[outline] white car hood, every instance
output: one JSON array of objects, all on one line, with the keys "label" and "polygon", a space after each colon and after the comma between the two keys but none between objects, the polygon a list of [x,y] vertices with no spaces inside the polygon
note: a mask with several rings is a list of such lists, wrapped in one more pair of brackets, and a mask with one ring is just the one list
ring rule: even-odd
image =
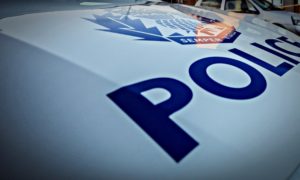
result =
[{"label": "white car hood", "polygon": [[[257,43],[270,48],[264,40],[278,38],[284,36],[292,42],[300,42],[299,38],[291,33],[255,19],[249,23],[208,11],[184,6],[176,6],[195,16],[191,17],[168,6],[153,6],[142,6],[122,7],[107,9],[66,11],[31,14],[1,19],[0,24],[1,45],[0,52],[2,60],[0,68],[1,92],[0,99],[2,103],[1,127],[6,127],[2,132],[6,140],[4,144],[5,160],[7,171],[17,176],[48,177],[47,173],[57,177],[122,179],[184,179],[285,179],[293,173],[300,160],[300,122],[299,65],[287,62],[294,67],[282,75],[278,75],[265,68],[229,51],[235,48],[261,59],[274,67],[287,61],[280,57],[253,46],[251,43]],[[185,106],[170,115],[172,120],[199,144],[181,159],[176,161],[123,111],[108,95],[120,88],[136,83],[155,78],[168,78],[182,82],[190,89],[193,95],[191,101]],[[212,57],[222,57],[234,59],[254,68],[262,74],[267,83],[265,91],[256,97],[245,99],[231,99],[214,94],[198,86],[190,76],[191,65],[199,60]],[[220,63],[209,68],[209,74],[226,86],[239,87],[247,86],[251,80],[246,73],[235,67]],[[164,91],[152,92],[143,92],[143,96],[156,105],[167,99],[169,94]],[[278,45],[289,52],[299,53],[299,48],[286,42]],[[195,35],[191,30],[193,24],[204,25],[202,31]],[[299,57],[273,49],[296,61],[300,61]],[[204,17],[200,23],[196,16]],[[128,101],[128,107],[135,102]]]},{"label": "white car hood", "polygon": [[[300,15],[295,13],[284,11],[264,11],[263,15],[265,19],[269,20],[271,22],[275,22],[285,24],[292,24],[291,16],[292,18],[292,16],[297,17],[299,17]],[[274,21],[275,20],[277,21]]]}]

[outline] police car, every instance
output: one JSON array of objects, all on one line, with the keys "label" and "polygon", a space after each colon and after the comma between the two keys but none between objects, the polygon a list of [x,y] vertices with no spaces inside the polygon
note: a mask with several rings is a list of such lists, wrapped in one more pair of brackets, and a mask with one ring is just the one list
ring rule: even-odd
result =
[{"label": "police car", "polygon": [[296,13],[291,12],[283,11],[283,9],[277,7],[266,0],[198,0],[194,6],[199,6],[206,7],[214,9],[214,8],[227,11],[229,15],[242,18],[246,15],[247,16],[254,16],[265,21],[270,22],[278,26],[289,30],[299,35],[300,35],[300,15]]},{"label": "police car", "polygon": [[248,179],[278,180],[299,178],[300,146],[300,65],[300,38],[294,34],[266,22],[255,19],[251,22],[243,21],[211,11],[184,5],[137,1],[130,3],[116,3],[91,5],[65,10],[61,7],[43,11],[19,14],[15,16],[3,17],[0,21],[0,82],[1,172],[1,179],[180,179],[229,179],[233,180]]}]

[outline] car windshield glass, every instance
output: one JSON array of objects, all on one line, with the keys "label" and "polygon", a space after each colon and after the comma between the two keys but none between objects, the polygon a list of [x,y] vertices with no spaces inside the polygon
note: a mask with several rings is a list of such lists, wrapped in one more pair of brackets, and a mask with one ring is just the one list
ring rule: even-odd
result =
[{"label": "car windshield glass", "polygon": [[269,2],[265,0],[253,0],[254,3],[264,10],[268,11],[275,10],[282,10],[282,9],[275,6]]},{"label": "car windshield glass", "polygon": [[258,12],[255,8],[249,1],[243,0],[227,0],[225,3],[225,10],[233,12],[241,13],[258,14]]},{"label": "car windshield glass", "polygon": [[204,0],[201,2],[201,6],[207,7],[211,7],[220,9],[222,0]]},{"label": "car windshield glass", "polygon": [[0,19],[2,18],[21,15],[26,14],[55,11],[71,10],[92,9],[109,8],[121,6],[148,4],[162,2],[157,0],[0,0]]}]

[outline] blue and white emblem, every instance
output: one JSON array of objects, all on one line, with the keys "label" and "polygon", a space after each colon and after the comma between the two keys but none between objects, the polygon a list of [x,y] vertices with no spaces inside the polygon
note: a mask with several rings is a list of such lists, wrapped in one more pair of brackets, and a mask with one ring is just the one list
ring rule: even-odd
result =
[{"label": "blue and white emblem", "polygon": [[178,43],[182,45],[197,44],[231,43],[235,41],[240,34],[240,33],[236,31],[234,27],[221,22],[220,21],[197,16],[187,17],[175,15],[165,15],[156,13],[156,15],[150,14],[140,14],[130,13],[130,15],[126,15],[111,13],[107,13],[102,15],[94,15],[94,19],[86,19],[104,27],[101,31],[104,31],[121,34],[137,37],[141,40],[150,41],[173,41]]}]

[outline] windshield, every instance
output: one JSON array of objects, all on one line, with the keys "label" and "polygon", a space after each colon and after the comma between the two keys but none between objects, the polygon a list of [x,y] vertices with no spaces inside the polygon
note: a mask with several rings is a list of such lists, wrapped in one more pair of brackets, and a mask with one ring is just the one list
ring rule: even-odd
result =
[{"label": "windshield", "polygon": [[269,11],[275,10],[279,11],[277,10],[282,10],[281,8],[277,7],[269,2],[265,0],[253,0],[254,3],[264,10]]},{"label": "windshield", "polygon": [[235,12],[237,13],[241,13],[258,14],[259,13],[256,9],[249,1],[243,0],[227,0],[225,1],[225,5],[224,9],[227,11]]},{"label": "windshield", "polygon": [[109,8],[118,6],[122,6],[140,4],[147,4],[162,2],[158,0],[0,0],[0,19],[2,18],[15,16],[34,13],[54,11],[73,10],[92,9]]}]

